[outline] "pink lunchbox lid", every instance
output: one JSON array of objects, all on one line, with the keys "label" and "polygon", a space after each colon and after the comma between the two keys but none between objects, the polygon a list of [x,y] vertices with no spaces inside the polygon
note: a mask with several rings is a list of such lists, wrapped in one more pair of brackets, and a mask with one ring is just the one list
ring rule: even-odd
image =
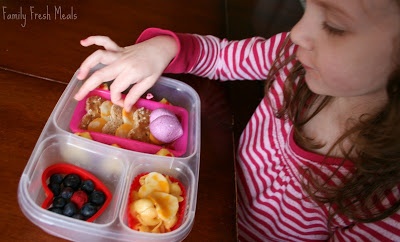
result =
[{"label": "pink lunchbox lid", "polygon": [[153,154],[157,153],[160,149],[165,148],[169,150],[176,157],[182,156],[186,151],[188,139],[188,114],[187,110],[181,107],[145,99],[141,98],[135,104],[138,108],[143,107],[150,110],[154,110],[160,108],[166,109],[172,112],[176,115],[182,126],[183,131],[183,135],[172,143],[164,145],[160,145],[152,144],[131,139],[123,138],[112,135],[97,132],[93,132],[79,128],[82,118],[86,113],[85,107],[87,98],[91,96],[99,96],[110,101],[110,92],[107,90],[99,89],[95,89],[88,94],[83,100],[79,101],[75,109],[70,122],[70,128],[73,133],[89,132],[93,140],[109,145],[116,144],[122,148],[145,153]]}]

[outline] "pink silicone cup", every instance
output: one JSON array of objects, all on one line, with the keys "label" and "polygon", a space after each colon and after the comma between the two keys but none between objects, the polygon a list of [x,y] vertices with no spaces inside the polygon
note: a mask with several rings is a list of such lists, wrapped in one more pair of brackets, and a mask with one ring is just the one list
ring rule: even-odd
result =
[{"label": "pink silicone cup", "polygon": [[89,172],[79,167],[70,164],[64,163],[60,163],[48,167],[42,174],[42,185],[46,194],[46,198],[42,204],[42,208],[46,209],[49,208],[52,203],[54,196],[50,189],[48,187],[48,182],[47,182],[51,175],[56,174],[63,174],[65,175],[73,173],[79,175],[83,181],[88,179],[92,180],[95,186],[95,189],[104,193],[106,197],[106,201],[104,203],[96,213],[85,221],[92,222],[96,219],[102,214],[109,204],[111,202],[112,196],[111,192],[108,189],[99,179]]},{"label": "pink silicone cup", "polygon": [[188,114],[187,110],[181,107],[165,104],[158,102],[141,98],[135,104],[138,108],[143,107],[152,110],[159,108],[164,108],[174,113],[181,123],[183,131],[183,135],[175,141],[170,144],[163,146],[152,144],[131,139],[122,138],[112,135],[105,134],[97,132],[93,132],[81,129],[79,127],[82,118],[86,113],[85,107],[86,105],[86,99],[91,96],[99,96],[110,101],[110,91],[99,89],[95,89],[88,94],[83,100],[79,101],[72,116],[70,127],[71,131],[75,133],[85,132],[89,132],[93,140],[109,145],[116,144],[123,148],[135,151],[153,154],[157,153],[162,148],[166,148],[176,157],[182,156],[186,151],[188,139]]}]

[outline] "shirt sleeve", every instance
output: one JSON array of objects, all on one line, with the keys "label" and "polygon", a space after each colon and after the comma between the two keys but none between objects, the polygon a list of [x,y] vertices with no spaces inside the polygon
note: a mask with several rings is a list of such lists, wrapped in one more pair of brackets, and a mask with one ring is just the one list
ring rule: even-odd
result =
[{"label": "shirt sleeve", "polygon": [[[209,35],[204,35],[176,33],[171,31],[155,28],[148,28],[138,38],[137,43],[159,35],[168,35],[174,38],[178,45],[178,53],[163,73],[188,73],[212,79],[227,80],[265,80],[272,65],[277,56],[280,49],[284,44],[289,33],[284,33],[278,34],[268,39],[260,37],[254,37],[241,40],[231,41],[213,36]],[[294,48],[290,48],[287,55],[294,53]]]},{"label": "shirt sleeve", "polygon": [[178,52],[177,56],[173,59],[169,65],[164,71],[164,73],[174,73],[178,74],[183,73],[189,73],[190,71],[196,63],[199,55],[200,48],[199,44],[195,38],[190,34],[175,33],[171,31],[157,28],[149,28],[141,33],[136,42],[139,43],[154,37],[162,35],[167,35],[173,37],[178,45]]}]

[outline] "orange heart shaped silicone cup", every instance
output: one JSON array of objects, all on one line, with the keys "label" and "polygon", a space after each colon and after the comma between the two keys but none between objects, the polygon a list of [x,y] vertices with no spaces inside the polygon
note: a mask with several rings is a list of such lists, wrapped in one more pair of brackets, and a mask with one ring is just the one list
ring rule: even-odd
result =
[{"label": "orange heart shaped silicone cup", "polygon": [[50,189],[48,187],[47,182],[51,175],[56,174],[69,174],[74,173],[80,176],[83,181],[88,179],[92,180],[95,186],[95,190],[99,190],[105,194],[106,199],[104,203],[96,213],[85,221],[92,222],[96,219],[102,214],[109,204],[112,198],[112,194],[109,190],[99,179],[89,172],[77,166],[65,163],[60,163],[48,167],[42,174],[42,185],[46,194],[46,198],[42,204],[42,208],[46,209],[49,208],[52,203],[54,196]]}]

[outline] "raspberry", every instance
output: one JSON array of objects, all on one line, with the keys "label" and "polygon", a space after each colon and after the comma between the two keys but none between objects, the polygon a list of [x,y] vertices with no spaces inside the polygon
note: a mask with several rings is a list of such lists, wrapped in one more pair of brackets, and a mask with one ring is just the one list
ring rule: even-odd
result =
[{"label": "raspberry", "polygon": [[76,205],[78,209],[81,209],[84,204],[87,203],[88,199],[86,192],[85,192],[81,190],[74,192],[74,194],[72,196],[70,201]]}]

